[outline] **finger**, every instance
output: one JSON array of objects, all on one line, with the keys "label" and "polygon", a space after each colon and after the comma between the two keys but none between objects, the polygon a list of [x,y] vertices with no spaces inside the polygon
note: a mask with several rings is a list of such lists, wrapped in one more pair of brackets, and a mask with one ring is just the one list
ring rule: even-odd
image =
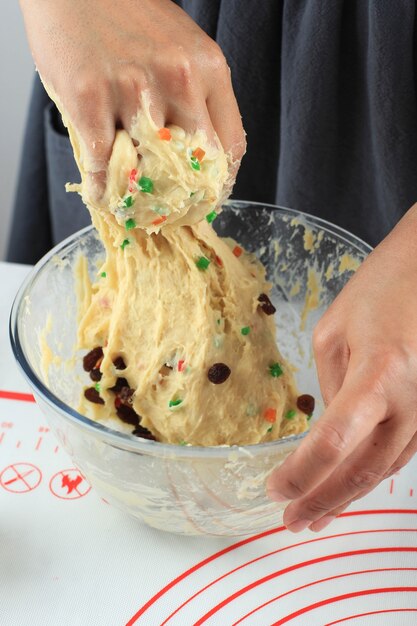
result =
[{"label": "finger", "polygon": [[319,532],[328,526],[332,521],[343,513],[351,504],[367,495],[372,489],[368,489],[361,492],[356,496],[350,500],[337,507],[328,513],[312,523],[309,527],[310,530],[314,532]]},{"label": "finger", "polygon": [[312,523],[309,527],[309,531],[310,530],[314,532],[319,532],[323,530],[328,526],[342,513],[349,507],[353,500],[351,500],[336,508]]},{"label": "finger", "polygon": [[160,67],[159,72],[159,83],[155,86],[155,90],[160,89],[160,97],[166,106],[166,124],[177,125],[192,135],[200,128],[205,131],[210,142],[214,142],[214,132],[206,104],[206,88],[201,82],[193,64],[185,57],[180,56],[176,62],[172,62]]},{"label": "finger", "polygon": [[246,150],[246,138],[238,105],[234,94],[230,77],[230,72],[227,67],[227,74],[225,78],[212,89],[207,99],[207,109],[214,129],[226,153],[230,155],[231,159],[231,166],[234,174],[236,174],[243,156]]},{"label": "finger", "polygon": [[112,150],[115,134],[115,119],[112,96],[106,89],[86,89],[77,98],[73,117],[74,123],[81,141],[78,156],[82,171],[87,172],[87,192],[95,200],[100,199],[104,193],[106,181],[106,173]]},{"label": "finger", "polygon": [[345,460],[385,417],[387,408],[386,401],[379,392],[373,390],[375,382],[366,380],[359,368],[351,361],[343,386],[323,415],[314,426],[295,452],[278,468],[270,475],[267,484],[268,494],[272,500],[280,502],[291,500],[305,496],[321,483]]},{"label": "finger", "polygon": [[356,501],[366,496],[373,489],[368,489],[361,492],[350,500],[337,507],[330,512],[312,523],[308,528],[314,532],[319,532],[328,526],[335,518],[339,516],[352,504]]},{"label": "finger", "polygon": [[[360,500],[369,494],[374,488],[369,488],[359,492],[355,497],[332,510],[329,514],[333,517],[337,517],[341,515],[345,510],[349,508],[350,505],[359,500]],[[321,520],[317,520],[309,528],[314,531],[317,529],[311,527]],[[383,480],[387,479],[385,476]],[[326,526],[322,526],[323,529]],[[324,518],[319,518],[322,520]]]},{"label": "finger", "polygon": [[132,133],[132,127],[136,121],[143,105],[143,99],[145,95],[149,98],[149,108],[151,117],[158,128],[165,127],[166,111],[166,102],[156,85],[149,88],[146,78],[138,72],[132,76],[128,74],[118,79],[118,113],[117,120],[120,126],[130,134]]},{"label": "finger", "polygon": [[319,322],[314,331],[313,338],[313,350],[320,387],[321,392],[325,406],[328,406],[339,391],[343,383],[348,367],[350,352],[347,344],[343,341],[338,339],[329,327],[327,323]]},{"label": "finger", "polygon": [[405,448],[385,474],[384,479],[388,478],[394,474],[400,471],[414,456],[417,452],[417,433],[413,435],[411,440]]},{"label": "finger", "polygon": [[[388,469],[397,458],[400,451],[404,449],[411,436],[408,420],[392,419],[379,424],[371,435],[338,467],[336,471],[306,497],[295,501],[288,506],[284,515],[284,522],[291,530],[291,525],[300,520],[304,521],[306,526],[326,516],[331,515],[334,510],[348,502],[374,489],[383,479]],[[302,525],[298,523],[297,528]]]},{"label": "finger", "polygon": [[182,128],[187,132],[193,134],[199,129],[203,130],[206,134],[209,142],[213,143],[215,139],[215,132],[210,119],[205,100],[201,97],[193,99],[172,101],[168,103],[166,115],[166,123],[176,125]]}]

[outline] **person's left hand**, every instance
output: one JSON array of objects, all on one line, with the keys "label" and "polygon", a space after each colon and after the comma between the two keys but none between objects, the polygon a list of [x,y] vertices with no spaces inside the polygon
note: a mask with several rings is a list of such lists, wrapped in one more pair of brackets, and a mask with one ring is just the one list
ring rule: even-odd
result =
[{"label": "person's left hand", "polygon": [[318,323],[313,340],[317,370],[326,410],[294,453],[269,476],[267,487],[269,496],[276,501],[292,500],[285,510],[284,523],[294,533],[308,527],[315,532],[323,529],[353,501],[368,493],[384,479],[396,472],[408,462],[417,450],[417,205],[414,205],[382,243],[374,250],[345,287]]}]

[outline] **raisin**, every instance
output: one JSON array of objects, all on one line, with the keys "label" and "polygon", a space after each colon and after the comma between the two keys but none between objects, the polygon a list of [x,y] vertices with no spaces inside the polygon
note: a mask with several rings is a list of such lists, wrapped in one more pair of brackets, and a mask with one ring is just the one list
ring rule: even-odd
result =
[{"label": "raisin", "polygon": [[126,369],[126,365],[122,357],[120,356],[113,361],[113,364],[117,370],[122,370]]},{"label": "raisin", "polygon": [[156,439],[152,433],[147,429],[144,427],[140,425],[138,425],[132,432],[132,434],[139,437],[144,438],[148,440],[152,440],[156,441]]},{"label": "raisin", "polygon": [[266,315],[273,315],[276,311],[276,309],[272,303],[267,295],[263,293],[261,293],[258,298],[258,300],[260,303],[260,307]]},{"label": "raisin", "polygon": [[226,364],[222,363],[215,363],[209,368],[208,373],[208,378],[211,382],[215,384],[219,384],[223,383],[227,380],[231,373],[230,368]]},{"label": "raisin", "polygon": [[89,387],[91,388],[87,388],[84,392],[84,395],[86,399],[93,403],[100,404],[104,404],[104,400],[100,397],[99,392],[93,387]]},{"label": "raisin", "polygon": [[130,424],[134,426],[139,426],[140,417],[134,410],[132,407],[122,404],[121,404],[116,408],[116,412],[119,418],[124,422]]},{"label": "raisin", "polygon": [[100,370],[95,368],[91,370],[89,375],[90,375],[91,380],[95,381],[93,382],[98,382],[101,380],[102,376],[102,374]]},{"label": "raisin", "polygon": [[89,372],[95,368],[98,361],[103,358],[103,349],[100,347],[96,347],[83,357],[83,367],[85,371]]},{"label": "raisin", "polygon": [[133,400],[132,399],[133,393],[134,395],[135,390],[128,387],[129,386],[123,386],[118,396],[123,404],[132,404]]},{"label": "raisin", "polygon": [[129,388],[129,386],[128,382],[125,378],[119,377],[119,379],[118,377],[114,386],[109,388],[109,391],[111,391],[114,393],[119,394],[124,386]]},{"label": "raisin", "polygon": [[315,406],[315,401],[314,397],[308,394],[302,394],[297,399],[297,407],[299,410],[307,415],[311,415],[313,413]]}]

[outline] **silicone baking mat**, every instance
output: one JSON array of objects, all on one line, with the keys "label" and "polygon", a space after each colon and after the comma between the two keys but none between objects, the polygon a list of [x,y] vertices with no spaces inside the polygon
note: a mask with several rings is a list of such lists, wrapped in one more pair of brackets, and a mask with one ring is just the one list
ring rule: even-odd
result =
[{"label": "silicone baking mat", "polygon": [[0,430],[0,626],[200,626],[277,626],[283,624],[294,626],[328,626],[336,624],[409,626],[417,624],[417,459],[346,513],[320,534],[305,532],[294,536],[281,527],[256,536],[237,541],[174,536],[151,529],[111,507],[96,494],[57,443],[14,364],[6,334],[8,312],[12,297],[26,269],[0,264],[0,280],[4,278],[6,296],[0,306]]}]

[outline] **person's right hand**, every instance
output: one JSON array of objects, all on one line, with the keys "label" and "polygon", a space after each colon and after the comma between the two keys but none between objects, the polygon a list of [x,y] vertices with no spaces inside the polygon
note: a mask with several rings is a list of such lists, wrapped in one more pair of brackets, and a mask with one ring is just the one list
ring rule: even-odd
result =
[{"label": "person's right hand", "polygon": [[151,97],[151,114],[156,124],[161,127],[174,123],[192,133],[198,128],[204,129],[211,140],[216,132],[225,151],[230,153],[237,172],[240,160],[245,150],[245,137],[238,108],[232,87],[229,68],[218,45],[210,38],[177,6],[170,0],[70,0],[21,0],[29,41],[36,65],[43,80],[53,90],[83,142],[89,166],[83,168],[91,172],[95,182],[103,183],[117,127],[129,131],[134,117],[138,112],[143,91],[148,90]]}]

